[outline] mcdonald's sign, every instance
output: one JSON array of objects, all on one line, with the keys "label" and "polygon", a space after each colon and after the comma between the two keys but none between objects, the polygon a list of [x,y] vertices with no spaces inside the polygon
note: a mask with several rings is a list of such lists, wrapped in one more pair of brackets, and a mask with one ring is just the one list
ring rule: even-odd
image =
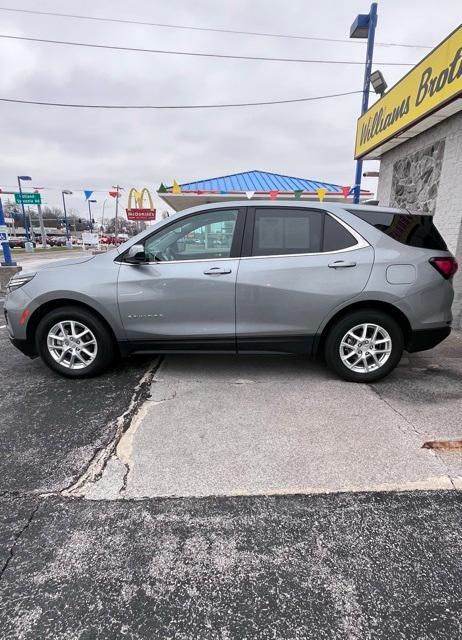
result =
[{"label": "mcdonald's sign", "polygon": [[[154,207],[151,195],[148,189],[144,187],[140,192],[134,188],[131,188],[128,197],[128,205],[126,211],[128,220],[135,221],[142,221],[155,220],[156,216],[156,210]],[[143,207],[145,196],[147,201],[148,207]],[[133,202],[134,201],[135,205],[133,208]]]}]

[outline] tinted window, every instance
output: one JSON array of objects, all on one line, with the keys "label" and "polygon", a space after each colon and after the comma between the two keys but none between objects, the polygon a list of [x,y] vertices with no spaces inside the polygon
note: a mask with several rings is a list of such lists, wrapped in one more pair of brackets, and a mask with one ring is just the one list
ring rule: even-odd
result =
[{"label": "tinted window", "polygon": [[145,251],[149,261],[198,260],[204,259],[225,258],[230,256],[234,232],[238,214],[238,210],[220,210],[194,215],[169,225],[150,237],[145,242]]},{"label": "tinted window", "polygon": [[356,245],[357,241],[347,229],[330,216],[326,214],[325,217],[324,233],[323,250],[324,252],[341,250]]},{"label": "tinted window", "polygon": [[428,215],[412,215],[405,212],[399,213],[384,212],[373,210],[350,210],[351,213],[380,230],[388,236],[406,245],[426,249],[443,250],[447,250],[447,245],[439,233],[433,222],[432,216]]},{"label": "tinted window", "polygon": [[252,255],[258,256],[309,253],[321,251],[322,212],[297,209],[256,209],[252,251]]}]

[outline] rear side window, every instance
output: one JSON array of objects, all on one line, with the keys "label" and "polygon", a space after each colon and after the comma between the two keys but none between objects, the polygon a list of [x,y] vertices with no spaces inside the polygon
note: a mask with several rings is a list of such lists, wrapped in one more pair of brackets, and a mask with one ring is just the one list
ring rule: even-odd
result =
[{"label": "rear side window", "polygon": [[383,212],[374,210],[349,210],[349,212],[365,221],[395,240],[409,246],[426,249],[446,251],[447,246],[434,224],[431,215],[412,215],[404,212],[398,213]]},{"label": "rear side window", "polygon": [[356,245],[357,241],[349,231],[329,215],[325,214],[323,250],[325,252],[338,251]]},{"label": "rear side window", "polygon": [[313,253],[321,251],[322,227],[322,212],[318,211],[286,209],[266,209],[262,208],[255,211],[255,223],[252,247],[252,256],[279,255]]}]

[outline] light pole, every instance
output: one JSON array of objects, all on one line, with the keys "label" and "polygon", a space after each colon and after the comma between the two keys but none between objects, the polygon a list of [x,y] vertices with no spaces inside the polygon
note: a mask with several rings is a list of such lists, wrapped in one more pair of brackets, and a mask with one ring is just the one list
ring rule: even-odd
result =
[{"label": "light pole", "polygon": [[26,218],[26,213],[23,200],[23,194],[22,190],[21,181],[29,181],[33,179],[29,176],[23,176],[17,176],[18,185],[19,189],[21,204],[24,225],[26,236],[26,251],[33,251],[33,246],[30,242],[30,235],[29,231],[28,222]]},{"label": "light pole", "polygon": [[93,232],[93,227],[91,209],[91,203],[95,203],[98,201],[95,199],[89,199],[87,200],[88,204],[89,217],[90,225],[90,232]]},{"label": "light pole", "polygon": [[[373,2],[371,5],[369,14],[359,14],[350,28],[350,38],[367,38],[367,47],[364,76],[361,116],[367,111],[369,102],[369,95],[373,55],[375,32],[377,21],[377,3]],[[354,204],[360,203],[361,180],[363,160],[359,159],[356,163],[355,183],[353,188],[354,192]]]},{"label": "light pole", "polygon": [[72,195],[73,192],[69,190],[62,190],[62,194],[63,206],[65,222],[66,236],[66,247],[68,248],[72,248],[72,242],[70,238],[68,222],[65,195]]}]

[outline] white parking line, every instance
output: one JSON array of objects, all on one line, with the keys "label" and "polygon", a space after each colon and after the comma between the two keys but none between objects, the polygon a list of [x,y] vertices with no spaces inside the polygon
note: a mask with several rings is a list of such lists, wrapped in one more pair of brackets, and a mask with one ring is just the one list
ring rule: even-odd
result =
[{"label": "white parking line", "polygon": [[0,329],[6,328],[6,325],[0,325]]}]

